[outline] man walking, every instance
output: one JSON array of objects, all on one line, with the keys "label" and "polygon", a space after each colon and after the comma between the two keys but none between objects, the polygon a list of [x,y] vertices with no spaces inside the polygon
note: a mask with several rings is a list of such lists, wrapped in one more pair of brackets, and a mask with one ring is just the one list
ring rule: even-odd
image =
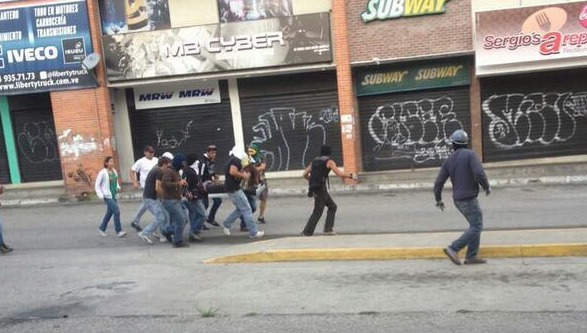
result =
[{"label": "man walking", "polygon": [[[158,159],[154,157],[155,151],[153,147],[149,145],[146,145],[143,150],[144,156],[135,162],[131,168],[130,177],[133,183],[133,187],[136,189],[144,189],[146,179],[151,169],[157,165]],[[135,228],[138,232],[143,231],[139,224],[140,220],[143,215],[148,209],[145,201],[142,201],[136,214],[131,222],[131,227]],[[139,175],[139,180],[137,180],[137,172]]]},{"label": "man walking", "polygon": [[229,197],[235,206],[235,209],[222,224],[223,233],[227,236],[231,234],[230,227],[239,216],[243,216],[247,227],[249,230],[249,238],[262,238],[264,235],[264,231],[258,230],[254,222],[251,207],[240,185],[242,179],[250,179],[250,174],[242,171],[243,167],[241,161],[243,159],[247,156],[243,148],[235,146],[230,153],[230,157],[227,163],[225,174],[225,187]]},{"label": "man walking", "polygon": [[[2,228],[2,220],[0,216],[0,252],[1,254],[5,254],[9,253],[13,251],[13,249],[8,246],[8,245],[4,243]],[[4,188],[1,184],[0,187],[0,195],[3,194]]]},{"label": "man walking", "polygon": [[337,205],[332,199],[327,190],[327,185],[328,175],[331,170],[338,176],[342,178],[355,178],[354,174],[341,171],[337,166],[334,160],[331,159],[331,150],[330,146],[325,145],[321,147],[320,156],[315,158],[310,165],[306,167],[303,173],[303,177],[309,181],[309,196],[314,196],[314,210],[300,236],[313,236],[316,226],[322,215],[325,207],[328,207],[326,220],[324,228],[324,235],[331,236],[336,235],[333,229]]},{"label": "man walking", "polygon": [[[186,222],[186,216],[183,210],[181,201],[183,188],[188,183],[181,178],[179,171],[183,169],[185,165],[186,157],[181,153],[177,153],[174,157],[171,163],[171,167],[164,170],[161,181],[161,198],[164,209],[169,213],[170,224],[160,232],[172,243],[174,247],[186,247],[190,245],[183,243],[183,234],[184,222]],[[171,236],[173,233],[173,239]]]},{"label": "man walking", "polygon": [[450,177],[453,187],[453,196],[454,204],[467,220],[470,226],[464,233],[443,251],[454,264],[462,265],[457,253],[467,245],[467,251],[464,264],[485,264],[486,260],[479,258],[478,254],[480,243],[480,237],[483,227],[483,214],[478,201],[479,185],[484,189],[487,196],[492,192],[482,165],[475,153],[467,148],[468,136],[464,130],[457,130],[450,137],[454,151],[443,164],[435,181],[434,190],[436,205],[439,209],[444,210],[445,206],[442,200],[442,190],[446,181]]},{"label": "man walking", "polygon": [[267,180],[265,176],[266,166],[265,156],[261,153],[260,146],[254,142],[249,146],[248,152],[251,163],[255,166],[257,171],[259,175],[259,186],[261,189],[259,195],[259,213],[257,221],[262,224],[266,224],[265,215],[267,206],[268,192],[268,187]]},{"label": "man walking", "polygon": [[[217,154],[217,147],[214,145],[209,145],[206,150],[206,152],[196,163],[194,168],[200,177],[203,183],[211,181],[218,182],[218,175],[217,175],[215,162]],[[212,199],[213,203],[206,220],[207,223],[213,226],[218,227],[220,226],[215,220],[216,213],[218,210],[222,202],[221,198],[216,197]],[[208,197],[203,201],[207,210],[208,204]]]},{"label": "man walking", "polygon": [[148,210],[155,216],[155,220],[148,225],[145,229],[138,233],[138,236],[148,244],[152,244],[150,237],[154,231],[158,229],[161,230],[166,226],[166,219],[161,202],[158,199],[158,192],[161,192],[160,187],[160,183],[164,170],[170,167],[171,161],[168,157],[162,156],[158,161],[157,166],[151,169],[146,179],[143,195],[143,199]]}]

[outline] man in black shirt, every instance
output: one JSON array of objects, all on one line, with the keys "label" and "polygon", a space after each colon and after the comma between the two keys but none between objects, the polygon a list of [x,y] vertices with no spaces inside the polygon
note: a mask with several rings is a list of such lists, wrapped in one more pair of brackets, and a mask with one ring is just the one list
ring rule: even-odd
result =
[{"label": "man in black shirt", "polygon": [[246,224],[249,230],[249,237],[254,238],[260,238],[264,236],[264,231],[258,230],[254,222],[251,207],[241,187],[240,183],[242,179],[248,179],[250,174],[242,171],[242,165],[241,160],[247,156],[244,150],[244,148],[235,146],[230,153],[230,157],[227,163],[225,174],[225,187],[229,197],[235,206],[235,209],[222,224],[223,231],[225,235],[230,235],[230,227],[239,216],[243,215]]},{"label": "man in black shirt", "polygon": [[[202,182],[213,181],[217,181],[218,179],[215,162],[217,153],[217,147],[214,145],[209,145],[206,150],[206,152],[196,163],[195,169],[198,174],[201,178]],[[213,204],[209,212],[206,222],[216,227],[220,226],[215,220],[216,213],[220,206],[222,202],[221,198],[216,197],[212,198]],[[207,210],[209,203],[207,197],[204,201],[205,207]]]},{"label": "man in black shirt", "polygon": [[147,176],[143,193],[143,197],[144,203],[149,211],[155,216],[155,220],[152,222],[138,234],[139,237],[149,244],[153,243],[150,237],[157,228],[163,229],[167,220],[160,201],[158,200],[157,187],[157,182],[160,182],[163,174],[163,170],[169,167],[171,163],[170,159],[166,157],[159,158],[157,166],[151,169]]}]

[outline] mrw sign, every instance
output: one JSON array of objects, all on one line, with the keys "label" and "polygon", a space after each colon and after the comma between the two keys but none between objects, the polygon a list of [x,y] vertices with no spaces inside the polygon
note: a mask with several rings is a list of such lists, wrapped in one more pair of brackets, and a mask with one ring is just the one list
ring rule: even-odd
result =
[{"label": "mrw sign", "polygon": [[367,4],[366,11],[361,14],[361,18],[363,22],[369,22],[375,20],[380,20],[393,19],[403,17],[419,16],[424,15],[445,13],[445,3],[451,0],[370,0]]}]

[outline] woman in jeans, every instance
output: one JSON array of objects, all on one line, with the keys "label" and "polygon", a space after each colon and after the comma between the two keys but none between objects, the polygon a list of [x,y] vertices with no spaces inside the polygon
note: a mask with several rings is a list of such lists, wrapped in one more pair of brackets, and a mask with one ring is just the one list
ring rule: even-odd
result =
[{"label": "woman in jeans", "polygon": [[114,161],[112,156],[107,156],[104,161],[104,168],[98,174],[95,185],[95,190],[99,198],[103,200],[107,206],[107,210],[102,222],[102,223],[98,229],[99,233],[103,236],[107,236],[106,231],[107,226],[112,216],[114,216],[114,224],[117,237],[124,237],[127,233],[122,230],[120,219],[120,210],[116,200],[121,187],[120,186],[118,175],[114,167]]}]

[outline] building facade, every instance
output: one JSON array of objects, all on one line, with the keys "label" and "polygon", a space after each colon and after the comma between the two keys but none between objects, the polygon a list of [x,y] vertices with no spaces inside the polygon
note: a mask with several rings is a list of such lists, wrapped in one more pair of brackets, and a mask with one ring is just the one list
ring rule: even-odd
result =
[{"label": "building facade", "polygon": [[[105,155],[115,155],[124,181],[128,181],[128,170],[147,144],[154,147],[159,155],[166,151],[202,154],[210,143],[218,148],[221,165],[234,144],[258,143],[266,155],[271,178],[297,176],[326,143],[333,147],[334,159],[348,170],[365,172],[438,167],[450,152],[449,135],[458,128],[470,132],[472,148],[487,162],[585,154],[587,146],[586,92],[582,48],[587,42],[587,10],[582,2],[513,0],[494,2],[475,0],[199,0],[197,11],[191,0],[57,0],[49,3],[41,1],[11,1],[0,5],[0,38],[4,68],[0,67],[0,107],[3,134],[0,138],[0,181],[11,183],[62,181],[71,196],[89,190]],[[81,61],[94,52],[102,58],[95,69],[82,69]]]}]

